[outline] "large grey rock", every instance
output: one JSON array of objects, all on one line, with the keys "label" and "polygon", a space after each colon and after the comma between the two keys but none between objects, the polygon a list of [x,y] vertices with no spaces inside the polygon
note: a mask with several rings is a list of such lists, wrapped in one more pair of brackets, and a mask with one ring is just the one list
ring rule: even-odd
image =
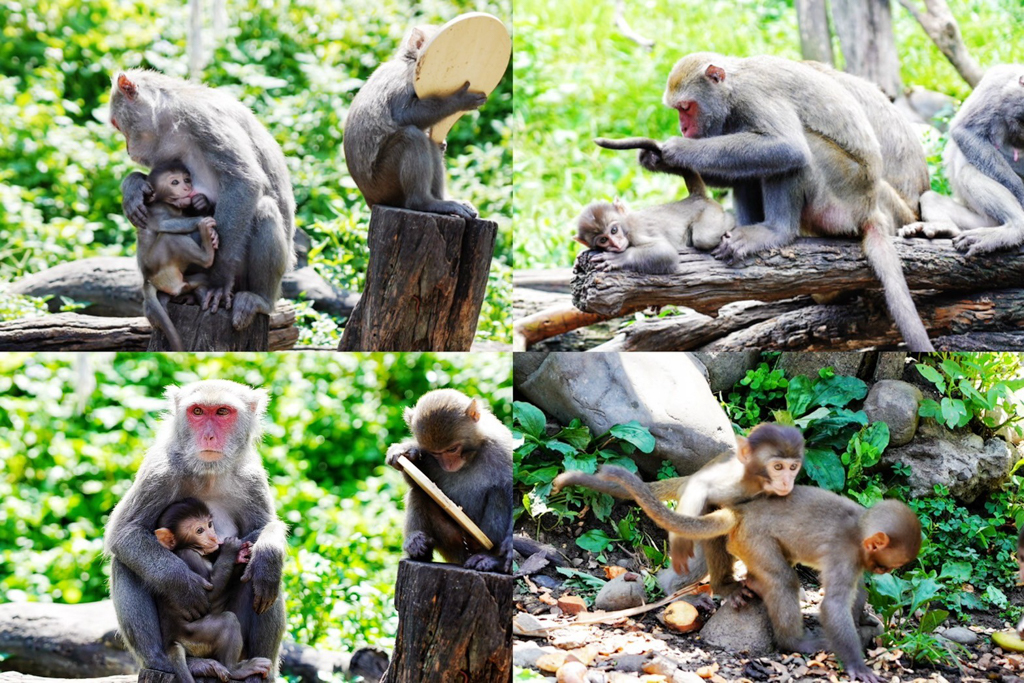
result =
[{"label": "large grey rock", "polygon": [[730,352],[695,352],[694,356],[706,367],[711,391],[715,393],[728,391],[745,376],[748,371],[756,367],[760,357],[760,351]]},{"label": "large grey rock", "polygon": [[745,652],[751,655],[763,655],[774,650],[771,623],[763,602],[758,600],[738,610],[730,606],[728,602],[724,602],[708,620],[700,632],[701,638],[708,644],[730,652]]},{"label": "large grey rock", "polygon": [[564,425],[578,416],[595,435],[607,432],[612,426],[635,420],[650,430],[656,441],[653,459],[638,453],[637,462],[649,475],[658,469],[657,457],[669,459],[681,474],[690,474],[716,455],[735,449],[735,442],[730,422],[712,393],[698,363],[687,353],[630,353],[554,354],[546,355],[538,365],[536,357],[529,359],[533,372],[514,371],[514,384],[519,398],[529,401]]},{"label": "large grey rock", "polygon": [[781,354],[778,366],[784,370],[787,378],[803,375],[814,378],[818,376],[819,371],[826,367],[832,367],[837,375],[857,377],[870,362],[872,354],[868,353],[834,352],[786,352]]},{"label": "large grey rock", "polygon": [[889,464],[897,462],[909,466],[911,495],[920,496],[933,494],[935,484],[946,485],[954,497],[969,504],[985,492],[996,489],[1007,480],[1014,460],[1013,450],[1002,438],[985,439],[973,433],[950,431],[927,419],[920,424],[916,438],[905,446],[887,449],[882,461]]},{"label": "large grey rock", "polygon": [[637,573],[627,572],[608,581],[601,589],[595,598],[594,605],[595,609],[607,611],[613,611],[637,607],[644,604],[646,596],[642,577]]},{"label": "large grey rock", "polygon": [[882,380],[872,386],[865,401],[864,411],[871,422],[883,422],[888,425],[890,433],[890,446],[901,446],[910,442],[916,432],[919,420],[918,411],[923,395],[919,389],[911,384],[898,380]]}]

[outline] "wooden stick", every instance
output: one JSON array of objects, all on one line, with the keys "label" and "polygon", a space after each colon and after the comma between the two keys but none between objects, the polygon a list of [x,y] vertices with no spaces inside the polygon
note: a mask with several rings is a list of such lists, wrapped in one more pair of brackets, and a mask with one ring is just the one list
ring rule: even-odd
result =
[{"label": "wooden stick", "polygon": [[493,548],[493,543],[467,515],[417,467],[407,458],[403,455],[396,459],[403,471],[457,522],[460,526],[474,537],[485,549],[489,550]]}]

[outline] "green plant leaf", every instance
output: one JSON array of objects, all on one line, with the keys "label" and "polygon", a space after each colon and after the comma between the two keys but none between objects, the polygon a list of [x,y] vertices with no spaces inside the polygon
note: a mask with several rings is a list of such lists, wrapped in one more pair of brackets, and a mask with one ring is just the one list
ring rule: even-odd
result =
[{"label": "green plant leaf", "polygon": [[845,472],[839,457],[831,450],[807,448],[805,452],[805,458],[804,469],[810,477],[814,481],[820,486],[829,490],[836,491],[841,491],[845,483]]},{"label": "green plant leaf", "polygon": [[927,380],[931,382],[938,388],[939,392],[944,394],[946,391],[946,384],[945,380],[940,372],[931,366],[923,364],[916,364],[915,367],[922,376]]},{"label": "green plant leaf", "polygon": [[640,425],[639,421],[633,420],[625,424],[612,426],[610,433],[617,438],[632,444],[643,453],[651,453],[654,449],[656,443],[654,438],[646,428]]},{"label": "green plant leaf", "polygon": [[917,582],[913,585],[912,592],[911,603],[908,612],[912,614],[936,596],[941,589],[940,585],[934,578],[926,577]]},{"label": "green plant leaf", "polygon": [[962,425],[961,420],[966,424],[966,419],[969,419],[966,409],[962,400],[958,399],[952,399],[948,397],[944,397],[940,402],[941,407],[943,422],[951,429]]},{"label": "green plant leaf", "polygon": [[603,529],[593,529],[586,532],[576,539],[576,544],[585,550],[597,554],[603,552],[612,546],[616,539],[612,539]]},{"label": "green plant leaf", "polygon": [[855,377],[837,375],[832,377],[823,378],[818,381],[814,388],[814,394],[813,405],[841,407],[845,406],[852,401],[863,399],[867,394],[867,383]]},{"label": "green plant leaf", "polygon": [[970,581],[973,574],[972,564],[966,562],[951,561],[943,564],[939,577],[940,579],[953,581],[959,583],[965,583]]},{"label": "green plant leaf", "polygon": [[579,452],[573,445],[552,439],[543,443],[545,447],[562,455],[568,457],[575,455]]},{"label": "green plant leaf", "polygon": [[795,418],[804,414],[810,406],[814,398],[813,387],[813,380],[805,376],[798,376],[790,380],[786,395],[786,402],[788,411]]},{"label": "green plant leaf", "polygon": [[949,612],[941,609],[927,611],[920,620],[920,631],[926,633],[931,633],[949,617]]},{"label": "green plant leaf", "polygon": [[891,574],[871,575],[871,585],[876,593],[887,598],[891,601],[898,604],[902,602],[902,597],[907,585],[905,581]]},{"label": "green plant leaf", "polygon": [[513,404],[513,419],[518,422],[524,431],[528,434],[536,438],[541,439],[545,434],[545,430],[546,420],[542,411],[535,406],[527,402],[515,401]]},{"label": "green plant leaf", "polygon": [[591,440],[591,434],[588,427],[580,425],[578,419],[574,419],[573,423],[559,431],[554,438],[558,439],[567,443],[580,450],[586,449]]},{"label": "green plant leaf", "polygon": [[594,474],[597,470],[597,456],[585,453],[578,455],[574,453],[565,455],[562,462],[564,470],[567,471],[577,470],[589,474]]},{"label": "green plant leaf", "polygon": [[939,365],[949,378],[952,381],[965,377],[965,374],[960,365],[953,360],[946,358]]}]

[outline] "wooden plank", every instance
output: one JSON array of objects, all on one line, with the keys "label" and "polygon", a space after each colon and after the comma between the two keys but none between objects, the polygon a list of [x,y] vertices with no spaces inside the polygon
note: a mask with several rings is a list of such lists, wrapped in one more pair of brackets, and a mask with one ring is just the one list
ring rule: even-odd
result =
[{"label": "wooden plank", "polygon": [[407,458],[403,455],[396,459],[403,471],[439,505],[465,530],[469,533],[488,550],[493,549],[493,543],[471,519],[440,489],[417,467]]}]

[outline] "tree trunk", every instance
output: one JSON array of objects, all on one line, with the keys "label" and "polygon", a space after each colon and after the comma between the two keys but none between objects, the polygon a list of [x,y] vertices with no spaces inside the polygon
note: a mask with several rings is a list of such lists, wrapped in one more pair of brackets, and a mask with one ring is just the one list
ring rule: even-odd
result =
[{"label": "tree trunk", "polygon": [[832,0],[833,26],[838,37],[845,61],[845,71],[876,83],[891,100],[903,93],[899,70],[899,62],[893,30],[890,0]]},{"label": "tree trunk", "polygon": [[339,351],[468,351],[475,333],[485,293],[497,229],[496,222],[411,211],[377,205],[372,210],[368,238],[370,257],[364,292],[345,328]]},{"label": "tree trunk", "polygon": [[[187,352],[226,352],[247,351],[264,352],[269,350],[269,316],[265,314],[257,314],[252,324],[243,330],[237,332],[232,325],[232,311],[222,309],[214,314],[203,310],[200,305],[169,303],[166,308],[171,321],[180,335]],[[159,329],[154,329],[146,351],[155,352],[174,351],[168,339]]]},{"label": "tree trunk", "polygon": [[925,11],[921,11],[913,0],[900,0],[900,4],[911,13],[932,40],[961,76],[973,89],[984,75],[984,70],[971,55],[963,41],[960,29],[945,0],[924,0]]},{"label": "tree trunk", "polygon": [[834,60],[828,18],[828,10],[825,0],[795,0],[799,27],[801,47],[801,54],[804,59],[817,61],[830,65],[834,65]]},{"label": "tree trunk", "polygon": [[443,563],[427,563],[401,560],[396,583],[396,604],[399,614],[398,632],[392,661],[383,679],[387,683],[421,683],[425,681],[440,683],[503,683],[512,679],[512,654],[511,647],[514,579],[508,575],[474,571]]}]

